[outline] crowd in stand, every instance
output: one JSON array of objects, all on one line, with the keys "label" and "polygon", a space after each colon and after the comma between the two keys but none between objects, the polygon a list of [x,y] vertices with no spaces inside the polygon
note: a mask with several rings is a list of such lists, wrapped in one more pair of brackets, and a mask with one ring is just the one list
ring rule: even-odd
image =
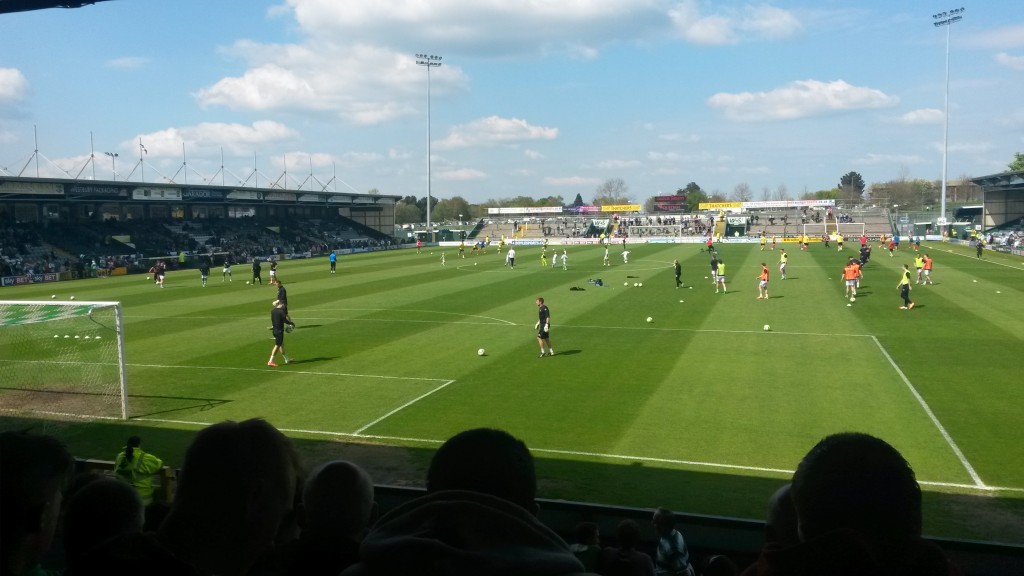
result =
[{"label": "crowd in stand", "polygon": [[[650,552],[642,548],[640,524],[630,519],[619,523],[613,544],[604,548],[596,524],[581,524],[572,547],[538,519],[537,482],[532,455],[525,444],[502,430],[483,428],[464,431],[447,440],[433,455],[426,477],[426,494],[379,515],[371,477],[356,463],[334,460],[317,465],[307,474],[291,442],[267,421],[255,419],[222,422],[199,431],[185,453],[173,502],[156,513],[143,502],[148,493],[135,482],[137,472],[142,475],[162,463],[142,450],[137,437],[130,438],[118,459],[118,478],[73,475],[73,459],[57,438],[25,432],[0,432],[0,566],[3,576],[41,575],[40,561],[58,535],[66,576],[99,574],[312,576],[435,575],[553,575],[736,576],[740,570],[728,556],[692,557],[672,511],[659,507],[650,518],[656,541]],[[770,501],[764,548],[743,576],[879,575],[943,576],[960,574],[937,546],[921,538],[921,491],[910,465],[890,444],[866,434],[843,433],[824,438],[805,455],[792,478]]]},{"label": "crowd in stand", "polygon": [[376,248],[391,246],[391,238],[368,228],[356,229],[347,223],[320,221],[294,221],[285,229],[247,219],[231,220],[210,219],[199,222],[163,221],[106,222],[90,224],[47,226],[36,224],[21,224],[0,230],[0,276],[10,276],[75,271],[82,277],[104,276],[116,268],[125,267],[134,272],[145,271],[149,266],[147,259],[166,258],[173,266],[182,252],[188,255],[215,254],[218,265],[225,255],[236,263],[251,261],[253,257],[302,253],[323,254],[332,250]]},{"label": "crowd in stand", "polygon": [[704,235],[714,226],[714,217],[695,215],[685,215],[681,216],[659,216],[618,218],[618,226],[614,235],[618,237],[627,236],[637,237],[652,236],[697,236]]}]

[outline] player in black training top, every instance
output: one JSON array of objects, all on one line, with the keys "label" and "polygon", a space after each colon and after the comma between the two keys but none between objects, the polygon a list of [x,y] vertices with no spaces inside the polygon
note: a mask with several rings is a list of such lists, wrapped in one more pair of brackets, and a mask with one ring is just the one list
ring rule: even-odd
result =
[{"label": "player in black training top", "polygon": [[207,260],[203,260],[200,265],[199,270],[201,275],[201,279],[203,287],[207,286],[208,279],[210,270],[210,266]]},{"label": "player in black training top", "polygon": [[[537,339],[540,346],[540,358],[546,354],[552,357],[554,353],[550,341],[550,312],[542,297],[538,297],[536,301],[539,315],[539,319],[536,325],[537,333]],[[545,353],[545,345],[547,349]]]},{"label": "player in black training top", "polygon": [[252,285],[256,285],[257,281],[262,286],[261,271],[261,265],[258,259],[254,257],[252,263]]},{"label": "player in black training top", "polygon": [[271,312],[272,331],[275,341],[275,345],[272,351],[269,359],[267,365],[273,367],[279,366],[275,362],[275,356],[279,351],[287,365],[291,360],[285,352],[284,346],[285,324],[292,324],[284,308],[284,304],[279,301],[274,301],[274,307]]}]

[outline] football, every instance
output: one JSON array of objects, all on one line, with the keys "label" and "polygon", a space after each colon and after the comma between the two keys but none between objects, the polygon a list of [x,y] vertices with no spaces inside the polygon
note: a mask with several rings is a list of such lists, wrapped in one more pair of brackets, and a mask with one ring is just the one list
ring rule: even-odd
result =
[{"label": "football", "polygon": [[851,297],[850,300],[851,304],[852,303],[856,301],[856,298],[855,297]]},{"label": "football", "polygon": [[651,317],[647,317],[646,321],[649,323],[651,323],[653,322],[653,318]]},{"label": "football", "polygon": [[642,287],[643,285],[644,284],[640,283],[639,282],[638,287]]},{"label": "football", "polygon": [[766,331],[770,331],[770,326],[767,324],[766,323],[763,327],[763,330]]},{"label": "football", "polygon": [[51,299],[56,299],[56,295],[54,293],[52,296],[51,294]]},{"label": "football", "polygon": [[480,348],[477,353],[478,353],[479,356],[483,356],[486,354],[486,350],[484,348]]},{"label": "football", "polygon": [[630,285],[628,284],[630,283],[626,282],[625,281],[624,286],[628,286],[627,287]]},{"label": "football", "polygon": [[291,333],[294,329],[294,325],[290,324],[286,324],[284,330],[286,331],[284,332]]},{"label": "football", "polygon": [[75,296],[70,296],[70,300],[75,300]]}]

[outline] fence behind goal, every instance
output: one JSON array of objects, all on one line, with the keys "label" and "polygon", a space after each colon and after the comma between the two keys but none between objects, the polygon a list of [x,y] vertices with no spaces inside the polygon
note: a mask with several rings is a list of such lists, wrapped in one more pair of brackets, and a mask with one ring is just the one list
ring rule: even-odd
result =
[{"label": "fence behind goal", "polygon": [[34,413],[92,418],[126,419],[128,415],[126,376],[124,357],[122,308],[119,302],[78,302],[14,301],[0,300],[0,411]]}]

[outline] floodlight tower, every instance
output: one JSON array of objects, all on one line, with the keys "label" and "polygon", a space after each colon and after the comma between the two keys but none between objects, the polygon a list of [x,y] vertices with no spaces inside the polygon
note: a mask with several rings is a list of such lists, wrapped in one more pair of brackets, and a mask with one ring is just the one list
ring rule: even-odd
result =
[{"label": "floodlight tower", "polygon": [[104,154],[111,158],[112,164],[112,180],[116,181],[116,158],[118,157],[118,153],[114,152],[104,152]]},{"label": "floodlight tower", "polygon": [[949,87],[949,63],[950,29],[953,24],[962,20],[966,8],[960,8],[933,14],[933,26],[938,27],[946,26],[945,81],[944,104],[944,133],[942,167],[941,199],[940,216],[940,234],[945,233],[946,217],[947,174],[949,107],[948,101]]},{"label": "floodlight tower", "polygon": [[427,72],[427,122],[428,132],[427,136],[428,150],[427,158],[428,176],[428,190],[426,207],[427,209],[427,229],[431,235],[431,243],[436,240],[431,221],[431,143],[431,106],[430,73],[431,68],[441,66],[442,56],[423,54],[416,54],[416,64],[425,67]]}]

